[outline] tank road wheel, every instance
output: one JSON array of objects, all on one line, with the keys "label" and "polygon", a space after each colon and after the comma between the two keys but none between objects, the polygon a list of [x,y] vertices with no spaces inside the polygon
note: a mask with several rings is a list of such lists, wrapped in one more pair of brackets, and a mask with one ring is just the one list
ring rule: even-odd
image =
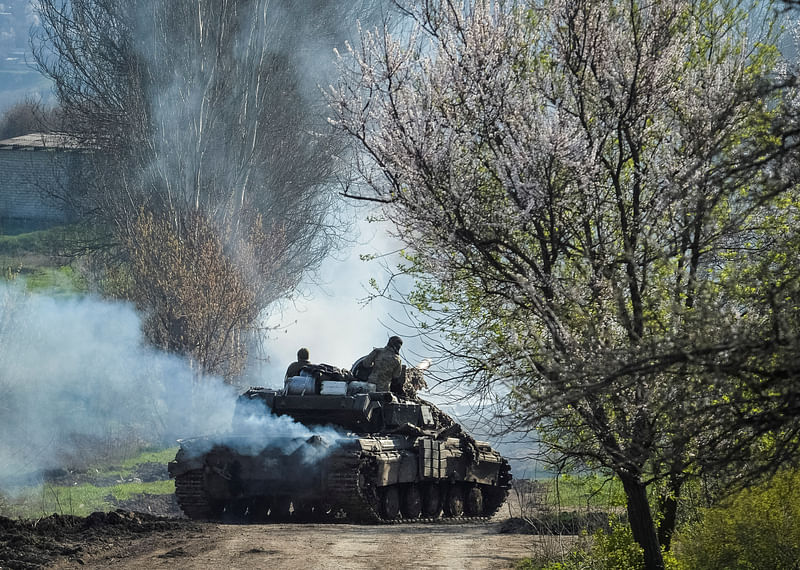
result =
[{"label": "tank road wheel", "polygon": [[441,513],[441,495],[439,485],[436,483],[432,483],[425,486],[423,492],[423,498],[422,509],[423,515],[427,518],[437,518]]},{"label": "tank road wheel", "polygon": [[404,518],[409,519],[416,519],[420,517],[422,513],[422,497],[418,485],[412,483],[406,487],[403,497],[401,508]]},{"label": "tank road wheel", "polygon": [[275,497],[270,506],[270,518],[274,520],[286,520],[290,515],[291,499],[287,497]]},{"label": "tank road wheel", "polygon": [[450,486],[445,504],[445,512],[448,517],[456,518],[464,516],[464,491],[461,485],[455,484]]},{"label": "tank road wheel", "polygon": [[380,499],[381,515],[388,520],[393,520],[399,517],[400,511],[400,495],[398,487],[395,485],[391,485],[380,489]]},{"label": "tank road wheel", "polygon": [[471,516],[478,516],[484,514],[484,501],[482,489],[478,486],[473,486],[468,489],[466,497],[465,506],[466,513]]},{"label": "tank road wheel", "polygon": [[307,522],[315,520],[317,513],[313,504],[309,502],[293,502],[294,510],[292,517],[300,521]]},{"label": "tank road wheel", "polygon": [[250,510],[250,506],[248,501],[244,499],[233,499],[225,505],[225,510],[223,518],[223,523],[239,523],[246,522],[249,516]]},{"label": "tank road wheel", "polygon": [[269,503],[267,499],[263,497],[257,497],[251,501],[250,510],[248,517],[251,522],[262,523],[266,521],[269,508]]}]

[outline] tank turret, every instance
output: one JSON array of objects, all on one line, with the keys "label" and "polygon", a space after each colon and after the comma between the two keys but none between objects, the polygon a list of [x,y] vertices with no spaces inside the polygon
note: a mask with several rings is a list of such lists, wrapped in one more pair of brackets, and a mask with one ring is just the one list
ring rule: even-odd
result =
[{"label": "tank turret", "polygon": [[[500,508],[509,490],[511,478],[508,462],[485,442],[476,441],[448,416],[432,404],[413,396],[374,391],[374,385],[336,374],[312,373],[289,379],[282,391],[255,387],[244,392],[238,399],[231,433],[223,438],[195,438],[183,440],[175,460],[169,463],[169,474],[176,479],[177,500],[188,517],[197,519],[278,520],[320,520],[341,518],[368,523],[451,520],[487,520]],[[307,429],[301,437],[281,430],[273,420],[282,420],[281,425],[300,423]]]}]

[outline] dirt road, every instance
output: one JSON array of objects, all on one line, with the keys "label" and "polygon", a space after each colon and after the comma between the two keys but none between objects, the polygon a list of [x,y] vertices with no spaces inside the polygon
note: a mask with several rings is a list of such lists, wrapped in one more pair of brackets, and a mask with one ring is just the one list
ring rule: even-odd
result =
[{"label": "dirt road", "polygon": [[194,521],[181,517],[176,503],[154,500],[160,496],[141,497],[124,509],[82,517],[55,514],[36,520],[14,520],[0,516],[0,570],[41,567],[147,569],[170,568],[203,569],[217,568],[324,569],[509,569],[518,560],[540,553],[566,552],[573,547],[577,537],[523,534],[532,530],[518,518],[521,511],[517,494],[511,493],[506,504],[488,524],[400,524],[396,525],[308,524],[277,523],[258,525],[225,524]]},{"label": "dirt road", "polygon": [[536,549],[547,548],[544,541],[552,541],[558,538],[515,534],[499,534],[499,523],[492,524],[367,526],[342,524],[310,524],[230,525],[209,523],[193,524],[185,529],[179,528],[138,537],[130,535],[108,540],[78,554],[55,562],[57,568],[112,568],[127,569],[178,568],[196,569],[219,568],[332,569],[339,570],[380,568],[385,569],[419,568],[428,569],[481,569],[512,568],[514,561],[531,555]]}]

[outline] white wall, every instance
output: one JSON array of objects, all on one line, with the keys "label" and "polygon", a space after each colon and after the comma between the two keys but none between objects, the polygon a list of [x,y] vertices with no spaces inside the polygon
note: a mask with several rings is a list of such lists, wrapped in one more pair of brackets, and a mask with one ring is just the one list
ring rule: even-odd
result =
[{"label": "white wall", "polygon": [[67,213],[48,192],[63,190],[69,183],[71,165],[78,158],[75,152],[21,148],[0,149],[0,218],[25,219],[40,221],[50,221],[56,223],[66,221],[68,217]]}]

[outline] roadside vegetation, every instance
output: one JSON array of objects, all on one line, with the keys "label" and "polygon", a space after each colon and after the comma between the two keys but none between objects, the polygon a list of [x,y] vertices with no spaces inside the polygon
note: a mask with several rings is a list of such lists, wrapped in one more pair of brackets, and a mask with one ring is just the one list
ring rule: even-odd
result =
[{"label": "roadside vegetation", "polygon": [[60,251],[67,237],[75,234],[78,230],[73,227],[57,227],[35,230],[31,230],[19,225],[0,227],[0,268],[2,268],[2,279],[9,280],[23,279],[27,289],[31,291],[45,291],[57,293],[82,293],[87,291],[87,278],[76,266],[75,258],[62,256]]},{"label": "roadside vegetation", "polygon": [[[795,570],[800,560],[800,470],[787,469],[766,480],[717,501],[708,495],[709,490],[695,484],[680,501],[680,516],[671,549],[663,553],[666,570]],[[636,570],[645,568],[642,549],[634,540],[618,501],[607,494],[608,502],[593,493],[587,495],[580,492],[593,486],[598,479],[595,475],[574,478],[567,477],[574,492],[563,495],[564,502],[556,503],[549,497],[556,485],[555,481],[530,482],[514,485],[521,507],[521,520],[536,534],[554,533],[563,526],[559,521],[575,521],[575,527],[569,530],[579,538],[574,542],[554,543],[534,556],[517,562],[515,570]],[[582,502],[591,496],[594,503],[590,509]],[[607,482],[612,487],[619,487],[618,483]],[[517,524],[514,531],[525,531]],[[656,503],[657,497],[653,496],[651,502]]]},{"label": "roadside vegetation", "polygon": [[27,519],[35,519],[52,514],[82,516],[98,511],[112,511],[129,503],[140,503],[137,509],[135,505],[129,509],[148,512],[147,503],[158,503],[171,504],[174,491],[174,482],[167,477],[166,464],[175,457],[177,446],[160,450],[145,450],[120,462],[103,465],[91,465],[68,469],[55,469],[41,474],[39,482],[5,490],[5,494],[0,496],[0,516]]},{"label": "roadside vegetation", "polygon": [[678,531],[674,550],[678,560],[682,561],[686,569],[721,570],[793,570],[800,567],[800,470],[790,469],[781,472],[763,483],[743,490],[709,508],[702,509],[696,521],[686,525]]}]

